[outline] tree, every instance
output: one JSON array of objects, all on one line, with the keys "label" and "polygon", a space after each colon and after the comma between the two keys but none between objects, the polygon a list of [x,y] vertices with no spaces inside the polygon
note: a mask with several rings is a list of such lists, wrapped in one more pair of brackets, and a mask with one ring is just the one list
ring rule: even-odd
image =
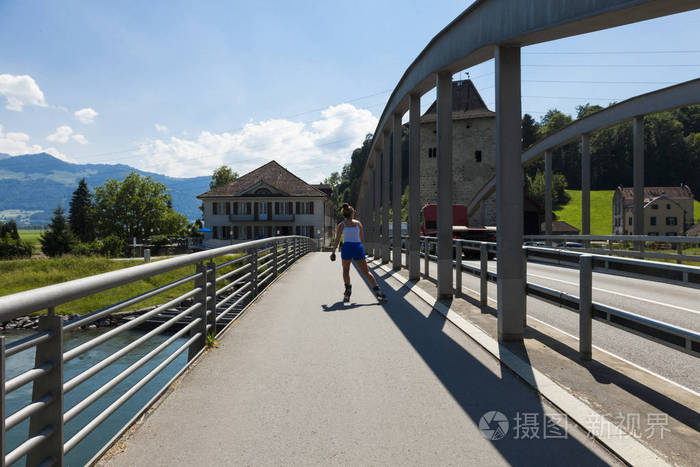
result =
[{"label": "tree", "polygon": [[91,198],[92,196],[88,188],[85,178],[82,178],[79,182],[77,189],[73,193],[70,204],[69,215],[69,221],[71,230],[81,242],[89,242],[93,240],[95,236],[95,231],[91,216],[92,202]]},{"label": "tree", "polygon": [[6,236],[13,240],[19,241],[20,238],[15,220],[10,220],[6,223],[0,222],[0,238],[5,238]]},{"label": "tree", "polygon": [[234,172],[231,168],[225,165],[222,165],[214,171],[209,186],[210,189],[214,189],[218,187],[227,185],[235,180],[239,177],[238,173]]},{"label": "tree", "polygon": [[76,243],[76,239],[69,228],[63,209],[59,206],[54,210],[52,219],[48,229],[40,235],[40,240],[42,252],[48,256],[52,257],[59,256],[70,252]]},{"label": "tree", "polygon": [[538,123],[534,120],[532,116],[526,113],[522,119],[522,149],[524,150],[528,148],[537,141],[537,138],[539,127]]},{"label": "tree", "polygon": [[143,177],[132,171],[123,181],[112,179],[105,181],[104,185],[95,188],[94,201],[94,209],[96,232],[100,237],[114,235],[126,241],[132,237],[143,238],[153,235],[178,235],[182,233],[187,225],[185,216],[174,211],[171,207],[171,194],[165,185],[155,181],[150,177]]},{"label": "tree", "polygon": [[32,251],[31,245],[26,242],[21,240],[19,236],[16,224],[14,220],[11,220],[6,223],[0,222],[0,259],[5,259],[26,258],[31,257]]}]

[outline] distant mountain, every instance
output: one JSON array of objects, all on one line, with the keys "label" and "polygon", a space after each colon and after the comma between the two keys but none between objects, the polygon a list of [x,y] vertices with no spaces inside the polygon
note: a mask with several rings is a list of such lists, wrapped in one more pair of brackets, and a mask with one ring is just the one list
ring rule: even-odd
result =
[{"label": "distant mountain", "polygon": [[0,219],[14,218],[21,224],[47,224],[55,208],[60,205],[67,211],[72,194],[81,178],[85,177],[91,191],[97,186],[102,184],[108,179],[122,179],[132,171],[136,172],[143,176],[151,176],[154,180],[165,184],[170,190],[172,196],[174,209],[183,214],[191,221],[202,216],[196,196],[208,190],[209,177],[175,178],[149,172],[145,172],[123,164],[75,164],[62,161],[47,153],[12,156],[0,153]]}]

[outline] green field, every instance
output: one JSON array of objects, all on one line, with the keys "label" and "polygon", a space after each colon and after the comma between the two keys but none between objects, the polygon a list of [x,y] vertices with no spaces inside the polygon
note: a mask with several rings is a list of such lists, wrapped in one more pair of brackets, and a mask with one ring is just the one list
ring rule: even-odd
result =
[{"label": "green field", "polygon": [[28,242],[32,247],[35,252],[39,251],[41,247],[39,241],[40,234],[44,231],[40,230],[31,230],[19,229],[18,232],[22,240]]},{"label": "green field", "polygon": [[[600,191],[591,191],[591,235],[612,235],[612,201],[614,190],[602,190]],[[570,202],[554,211],[557,219],[564,221],[580,229],[582,224],[581,217],[581,190],[565,190],[571,197]]]},{"label": "green field", "polygon": [[700,202],[696,200],[694,200],[694,223],[696,224],[700,222]]},{"label": "green field", "polygon": [[[0,296],[6,295],[58,283],[142,264],[141,260],[127,261],[116,261],[105,258],[85,257],[63,257],[21,260],[0,261]],[[55,311],[60,314],[86,314],[176,280],[195,272],[195,266],[190,266],[162,274],[145,280],[139,281],[58,306]],[[161,304],[184,293],[193,288],[194,283],[190,282],[133,306],[134,309]],[[216,258],[215,263],[227,261],[241,255]],[[230,268],[224,268],[218,275],[233,270]]]}]

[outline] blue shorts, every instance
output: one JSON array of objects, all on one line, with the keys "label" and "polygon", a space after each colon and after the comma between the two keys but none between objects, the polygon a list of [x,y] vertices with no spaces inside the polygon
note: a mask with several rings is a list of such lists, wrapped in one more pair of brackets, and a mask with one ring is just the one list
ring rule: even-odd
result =
[{"label": "blue shorts", "polygon": [[341,260],[361,260],[366,258],[366,257],[362,243],[356,242],[344,242],[341,249]]}]

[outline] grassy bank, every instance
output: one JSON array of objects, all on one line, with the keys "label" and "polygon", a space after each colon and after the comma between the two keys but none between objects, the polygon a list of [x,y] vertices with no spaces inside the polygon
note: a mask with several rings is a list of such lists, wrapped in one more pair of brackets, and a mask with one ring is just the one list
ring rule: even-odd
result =
[{"label": "grassy bank", "polygon": [[44,231],[40,230],[31,230],[19,229],[18,232],[22,240],[28,242],[32,247],[35,252],[40,250],[41,246],[39,240],[40,235]]},{"label": "grassy bank", "polygon": [[[116,261],[104,258],[84,257],[64,257],[23,260],[0,261],[0,296],[7,295],[36,288],[94,275],[143,264],[143,261]],[[195,266],[189,266],[93,295],[57,307],[56,312],[60,314],[86,314],[176,280],[195,272]],[[194,283],[190,282],[133,306],[137,308],[161,304],[192,289]],[[219,263],[233,259],[241,255],[235,255],[219,258],[214,262]],[[232,269],[226,268],[221,274]]]},{"label": "grassy bank", "polygon": [[[602,190],[600,191],[591,191],[591,235],[612,235],[612,201],[614,190]],[[560,209],[555,211],[558,220],[564,221],[580,229],[582,225],[581,210],[581,190],[565,190],[571,197],[571,201]]]}]

